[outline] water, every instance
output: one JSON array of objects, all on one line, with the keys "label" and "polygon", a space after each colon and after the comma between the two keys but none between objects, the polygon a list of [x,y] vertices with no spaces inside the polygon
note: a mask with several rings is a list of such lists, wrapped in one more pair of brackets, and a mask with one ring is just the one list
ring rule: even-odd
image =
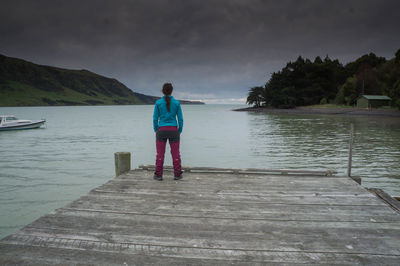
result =
[{"label": "water", "polygon": [[[0,108],[0,114],[12,114],[25,119],[38,119],[43,117],[47,119],[47,128],[31,130],[0,132],[0,239],[41,216],[68,203],[109,180],[114,176],[113,153],[119,151],[128,151],[132,153],[133,167],[143,164],[154,164],[155,154],[155,141],[152,129],[152,116],[153,106],[90,106],[86,107],[34,107]],[[381,188],[393,195],[400,195],[400,118],[335,116],[327,115],[309,115],[265,114],[229,111],[242,106],[222,105],[183,105],[185,124],[181,138],[181,150],[183,165],[244,168],[249,167],[277,169],[335,169],[342,175],[346,174],[349,134],[349,124],[354,123],[356,132],[353,154],[353,175],[362,176],[363,186]],[[171,158],[167,150],[166,164],[171,165]]]}]

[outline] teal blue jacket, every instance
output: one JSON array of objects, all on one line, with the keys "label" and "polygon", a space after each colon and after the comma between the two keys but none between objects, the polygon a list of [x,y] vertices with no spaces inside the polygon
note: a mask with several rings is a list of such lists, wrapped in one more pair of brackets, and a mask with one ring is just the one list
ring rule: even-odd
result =
[{"label": "teal blue jacket", "polygon": [[156,101],[154,109],[153,118],[153,126],[155,133],[159,127],[166,126],[177,126],[180,133],[182,132],[183,128],[183,118],[181,106],[179,101],[172,96],[167,96],[171,98],[170,109],[169,113],[166,104],[165,96],[160,99]]}]

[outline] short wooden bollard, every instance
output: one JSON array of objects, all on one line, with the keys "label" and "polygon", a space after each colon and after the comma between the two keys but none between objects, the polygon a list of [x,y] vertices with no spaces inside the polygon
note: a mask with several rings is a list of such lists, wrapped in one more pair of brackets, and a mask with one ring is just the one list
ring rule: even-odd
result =
[{"label": "short wooden bollard", "polygon": [[347,173],[348,177],[351,177],[352,158],[352,153],[353,141],[354,129],[354,125],[352,124],[350,124],[350,134],[349,149],[349,153],[348,164]]},{"label": "short wooden bollard", "polygon": [[131,170],[131,153],[129,152],[117,152],[114,154],[115,162],[115,170],[116,176],[118,176],[122,174]]}]

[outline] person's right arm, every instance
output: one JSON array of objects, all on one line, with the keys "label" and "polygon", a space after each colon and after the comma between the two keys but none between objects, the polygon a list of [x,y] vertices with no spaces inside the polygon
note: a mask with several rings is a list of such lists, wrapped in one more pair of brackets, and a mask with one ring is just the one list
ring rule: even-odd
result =
[{"label": "person's right arm", "polygon": [[153,115],[153,126],[154,132],[157,132],[158,127],[159,117],[160,116],[157,104],[155,104]]}]

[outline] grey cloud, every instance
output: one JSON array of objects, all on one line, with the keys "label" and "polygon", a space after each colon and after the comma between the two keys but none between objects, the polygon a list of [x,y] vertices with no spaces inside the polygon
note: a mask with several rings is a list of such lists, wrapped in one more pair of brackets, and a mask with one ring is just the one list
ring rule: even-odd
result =
[{"label": "grey cloud", "polygon": [[14,1],[1,1],[0,22],[0,34],[2,38],[0,45],[0,53],[23,58],[39,63],[71,68],[85,68],[104,75],[117,78],[136,91],[151,94],[158,94],[160,85],[166,80],[171,80],[188,94],[214,94],[218,97],[245,97],[249,87],[265,83],[271,72],[279,70],[288,60],[295,60],[298,55],[312,58],[326,55],[347,62],[369,51],[390,58],[399,47],[400,39],[397,29],[397,12],[400,6],[398,1],[359,0],[349,1],[263,1],[259,0],[211,1],[170,0],[150,1]]}]

